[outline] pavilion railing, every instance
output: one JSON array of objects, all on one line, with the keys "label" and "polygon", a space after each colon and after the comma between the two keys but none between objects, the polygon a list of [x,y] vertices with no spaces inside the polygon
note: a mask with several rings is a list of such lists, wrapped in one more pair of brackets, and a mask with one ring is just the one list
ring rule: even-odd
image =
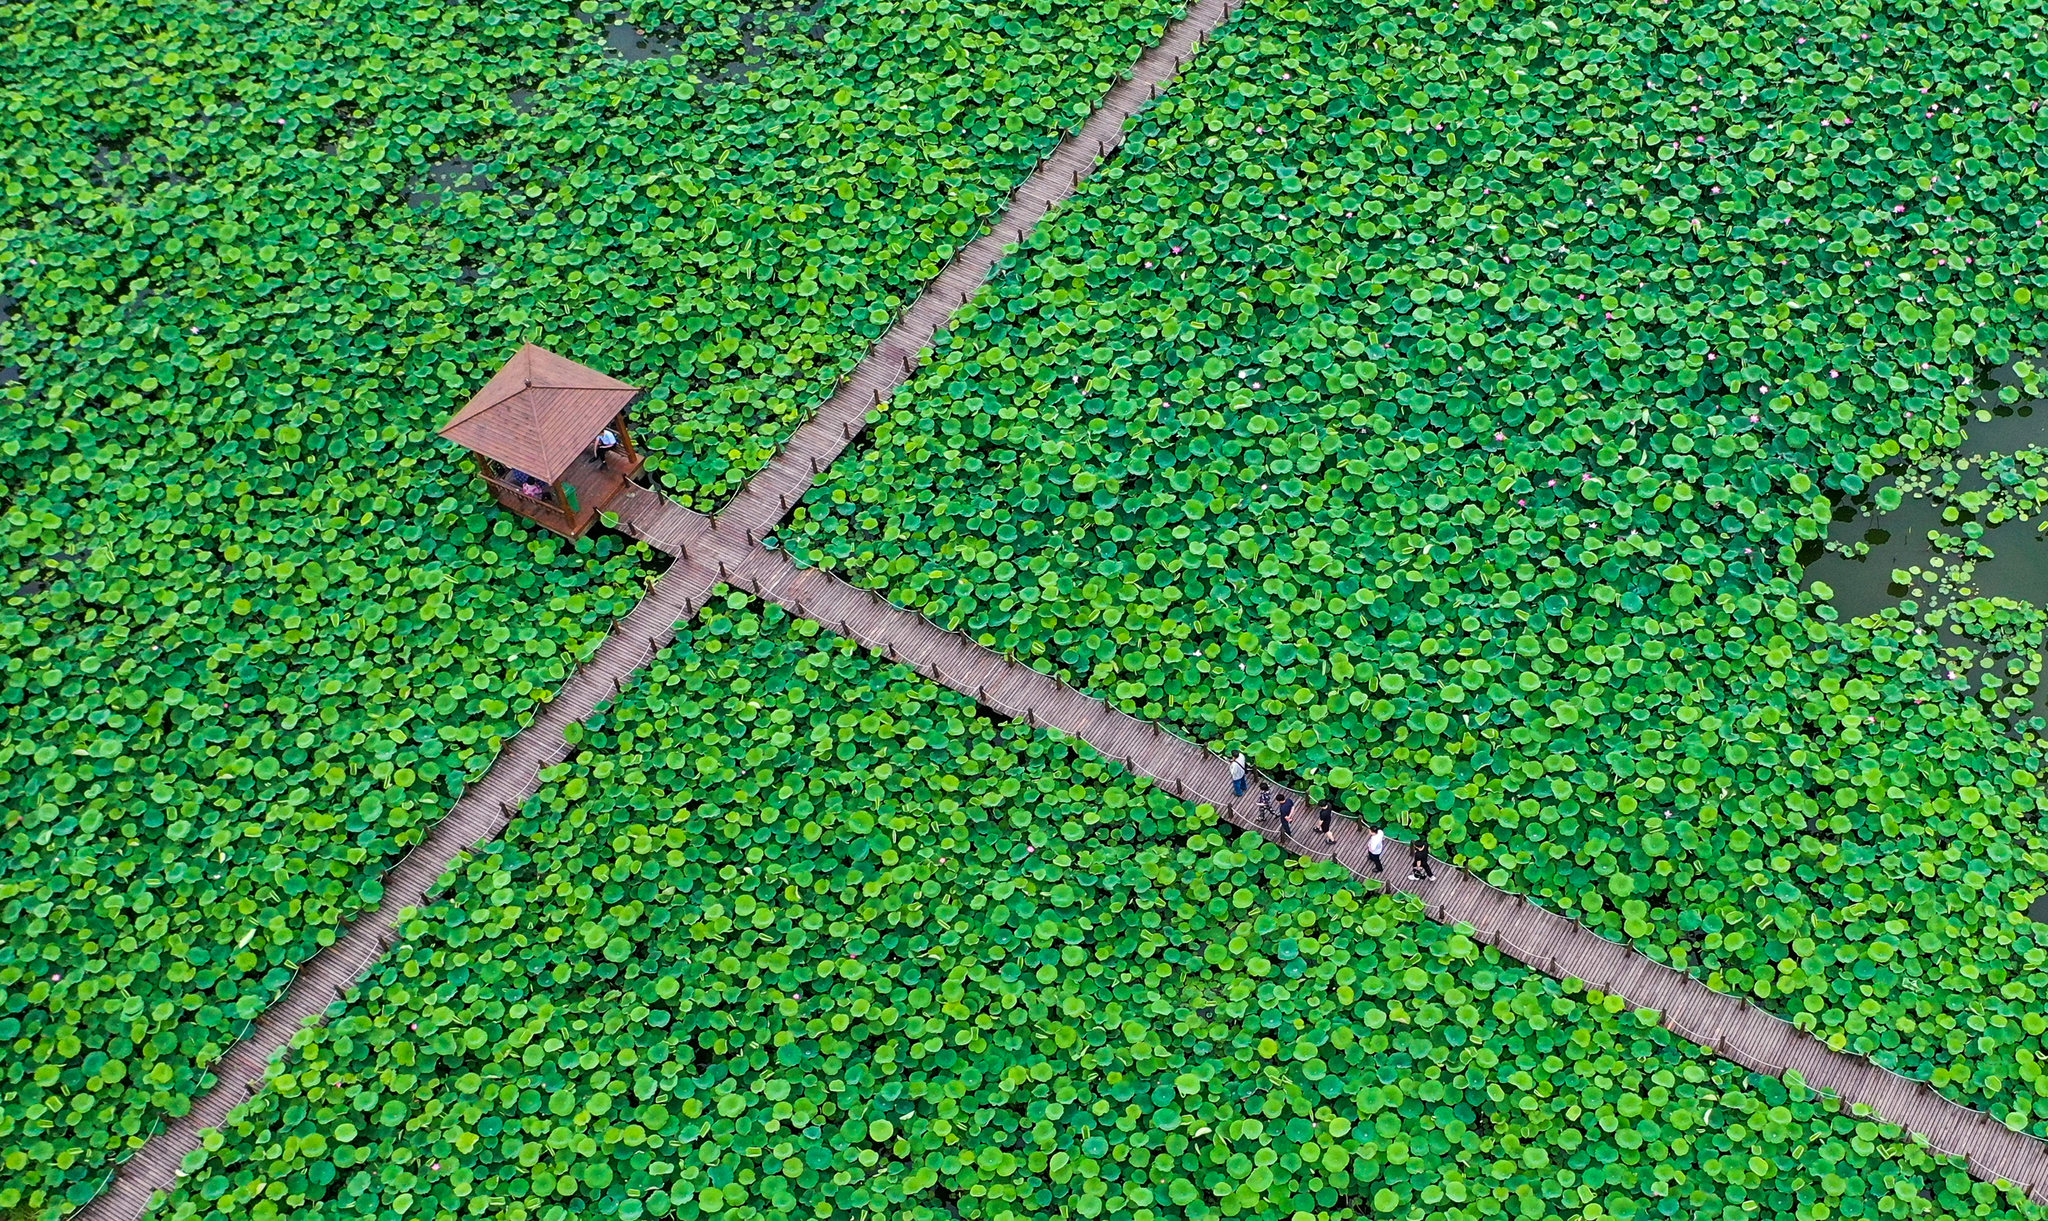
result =
[{"label": "pavilion railing", "polygon": [[573,521],[573,516],[563,505],[556,503],[554,497],[560,494],[550,487],[550,497],[542,498],[530,496],[509,481],[487,473],[484,478],[493,489],[503,493],[523,510],[533,510],[532,515],[537,516],[544,512],[557,520],[568,523]]}]

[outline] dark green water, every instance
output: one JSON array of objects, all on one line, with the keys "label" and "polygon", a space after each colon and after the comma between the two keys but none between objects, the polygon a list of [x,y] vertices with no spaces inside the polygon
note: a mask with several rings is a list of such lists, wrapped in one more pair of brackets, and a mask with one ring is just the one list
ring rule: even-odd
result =
[{"label": "dark green water", "polygon": [[[2004,598],[2048,610],[2048,519],[2014,520],[1983,528],[1959,505],[1935,495],[1910,494],[1888,512],[1877,507],[1876,494],[1904,471],[1855,497],[1838,499],[1826,540],[1833,548],[1810,543],[1800,556],[1804,586],[1826,585],[1832,605],[1843,618],[1861,617],[1903,605],[1922,617],[1964,597]],[[2008,366],[1985,376],[1975,412],[1965,420],[1966,440],[1935,472],[1951,479],[1952,495],[1984,489],[1983,457],[2048,446],[2048,399],[2000,403],[1996,388],[2016,382]],[[1944,624],[1938,632],[1944,644],[1980,651],[1979,674],[1958,676],[1958,684],[1980,682],[1989,672],[2007,676],[2016,654],[1990,653]],[[2020,716],[2048,716],[2048,690],[2021,691],[2031,699],[2031,711]],[[2048,655],[2038,641],[2023,651],[2039,665],[2048,665]],[[1863,555],[1841,555],[1839,547],[1865,546]],[[1992,554],[1971,556],[1979,545]]]}]

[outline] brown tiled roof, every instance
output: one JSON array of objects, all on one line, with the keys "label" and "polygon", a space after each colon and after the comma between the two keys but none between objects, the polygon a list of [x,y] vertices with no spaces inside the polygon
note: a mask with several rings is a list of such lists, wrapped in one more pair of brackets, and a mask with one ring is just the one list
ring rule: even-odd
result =
[{"label": "brown tiled roof", "polygon": [[560,476],[605,425],[637,395],[640,390],[529,343],[439,430],[439,434],[477,453],[551,483]]}]

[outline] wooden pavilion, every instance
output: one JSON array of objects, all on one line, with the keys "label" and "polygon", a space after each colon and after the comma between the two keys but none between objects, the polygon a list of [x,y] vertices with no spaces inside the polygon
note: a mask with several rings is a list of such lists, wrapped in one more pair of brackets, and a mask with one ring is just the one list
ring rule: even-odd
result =
[{"label": "wooden pavilion", "polygon": [[606,505],[645,467],[630,437],[624,412],[642,391],[537,346],[527,343],[438,433],[470,450],[499,504],[569,538],[581,537]]}]

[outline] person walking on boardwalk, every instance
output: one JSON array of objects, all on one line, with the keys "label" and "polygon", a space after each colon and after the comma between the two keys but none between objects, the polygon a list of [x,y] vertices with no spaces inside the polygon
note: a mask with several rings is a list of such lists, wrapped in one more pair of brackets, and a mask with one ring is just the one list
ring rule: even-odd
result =
[{"label": "person walking on boardwalk", "polygon": [[1242,797],[1246,791],[1248,774],[1246,754],[1241,751],[1230,762],[1230,772],[1234,797]]},{"label": "person walking on boardwalk", "polygon": [[1281,796],[1277,807],[1280,830],[1280,839],[1283,844],[1290,842],[1292,837],[1291,824],[1291,813],[1293,805],[1293,797],[1289,794],[1283,792]]},{"label": "person walking on boardwalk", "polygon": [[1272,817],[1272,790],[1266,785],[1261,783],[1257,797],[1257,815],[1260,825],[1269,825]]},{"label": "person walking on boardwalk", "polygon": [[1367,846],[1369,858],[1376,874],[1384,873],[1383,854],[1388,840],[1383,829],[1375,828],[1369,838]]},{"label": "person walking on boardwalk", "polygon": [[1333,813],[1333,802],[1325,801],[1317,810],[1319,821],[1319,830],[1327,842],[1334,843],[1334,835],[1331,829]]},{"label": "person walking on boardwalk", "polygon": [[1434,880],[1434,874],[1429,843],[1430,833],[1426,828],[1416,842],[1412,856],[1413,863],[1409,877],[1411,881]]}]

